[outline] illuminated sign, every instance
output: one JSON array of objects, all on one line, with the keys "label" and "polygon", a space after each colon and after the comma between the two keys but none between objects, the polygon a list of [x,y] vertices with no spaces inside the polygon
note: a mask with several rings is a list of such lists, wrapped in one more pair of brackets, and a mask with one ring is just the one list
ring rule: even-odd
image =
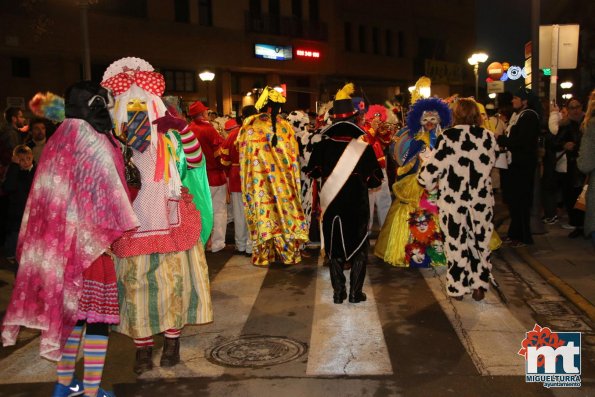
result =
[{"label": "illuminated sign", "polygon": [[546,68],[542,69],[543,71],[544,76],[551,76],[551,68]]},{"label": "illuminated sign", "polygon": [[258,58],[273,60],[291,60],[293,57],[293,46],[279,46],[267,44],[255,44],[254,49],[255,56]]},{"label": "illuminated sign", "polygon": [[297,49],[296,50],[296,55],[297,57],[310,58],[320,58],[320,52],[315,50],[305,49],[299,48]]}]

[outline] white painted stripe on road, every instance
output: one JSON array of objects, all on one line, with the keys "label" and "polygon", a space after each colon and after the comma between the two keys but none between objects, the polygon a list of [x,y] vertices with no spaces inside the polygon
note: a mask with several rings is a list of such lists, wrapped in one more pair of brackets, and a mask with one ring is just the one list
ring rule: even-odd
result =
[{"label": "white painted stripe on road", "polygon": [[256,267],[251,264],[251,259],[247,257],[234,255],[228,260],[211,284],[211,291],[214,314],[214,322],[206,325],[186,326],[183,330],[180,342],[180,352],[182,363],[170,368],[159,368],[160,354],[154,354],[155,369],[139,376],[143,379],[185,377],[214,377],[223,375],[225,371],[224,367],[216,365],[208,361],[205,355],[206,351],[225,342],[239,337],[255,303],[268,269],[264,267]]},{"label": "white painted stripe on road", "polygon": [[501,301],[495,292],[487,292],[483,301],[476,302],[468,294],[462,302],[448,298],[446,291],[446,268],[442,268],[424,269],[420,270],[433,294],[446,314],[480,374],[485,376],[506,375],[525,375],[525,367],[523,358],[517,354],[528,329],[522,325]]},{"label": "white painted stripe on road", "polygon": [[[39,356],[39,349],[40,341],[38,336],[33,341],[15,351],[9,356],[0,361],[0,384],[28,383],[49,382],[55,382],[57,378],[56,369],[56,365],[54,362],[44,359]],[[33,332],[22,328],[20,334]]]},{"label": "white painted stripe on road", "polygon": [[[354,304],[345,300],[343,304],[333,304],[333,292],[330,280],[329,269],[320,265],[323,258],[319,258],[319,264],[316,283],[316,297],[306,374],[311,376],[322,375],[391,375],[393,371],[384,337],[372,288],[367,277],[364,284],[364,291],[367,295],[367,301]],[[349,282],[349,275],[346,271],[347,285]]]}]

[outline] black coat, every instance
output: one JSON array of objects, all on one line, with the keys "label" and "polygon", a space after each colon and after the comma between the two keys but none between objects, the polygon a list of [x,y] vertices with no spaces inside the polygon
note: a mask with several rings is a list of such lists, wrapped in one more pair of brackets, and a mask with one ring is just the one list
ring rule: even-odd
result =
[{"label": "black coat", "polygon": [[[325,249],[329,258],[342,258],[349,260],[362,247],[366,247],[369,217],[368,189],[380,186],[382,182],[383,174],[372,147],[368,145],[351,174],[337,195],[327,208],[323,218],[323,229]],[[360,137],[365,132],[351,122],[340,122],[329,127],[322,132],[330,138],[320,141],[315,145],[306,170],[312,178],[322,178],[322,189],[328,176],[329,177],[351,139]]]},{"label": "black coat", "polygon": [[21,222],[24,212],[28,196],[32,183],[36,167],[34,165],[31,170],[21,170],[18,164],[14,163],[11,163],[8,168],[5,181],[2,186],[3,191],[8,195],[8,205],[7,218],[8,230],[13,231],[19,231]]},{"label": "black coat", "polygon": [[506,171],[501,173],[504,177],[503,193],[505,201],[509,204],[512,202],[522,202],[524,207],[530,207],[532,202],[535,173],[537,162],[538,138],[540,134],[540,125],[538,116],[536,112],[529,110],[522,112],[515,125],[511,127],[509,136],[502,135],[497,138],[497,142],[501,148],[506,148],[512,154],[512,160]]}]

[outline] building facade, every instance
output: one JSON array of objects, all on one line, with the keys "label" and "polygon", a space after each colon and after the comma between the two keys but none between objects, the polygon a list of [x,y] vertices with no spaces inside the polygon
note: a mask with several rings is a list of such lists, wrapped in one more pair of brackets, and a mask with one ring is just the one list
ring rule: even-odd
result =
[{"label": "building facade", "polygon": [[[252,102],[257,90],[267,85],[286,85],[288,107],[315,110],[318,103],[329,100],[344,82],[353,81],[360,90],[358,94],[373,102],[382,102],[407,89],[423,74],[433,78],[433,92],[442,97],[453,93],[470,94],[473,88],[473,76],[466,62],[475,45],[474,0],[450,2],[435,0],[413,3],[406,0],[378,0],[368,5],[352,0],[98,0],[81,1],[51,0],[24,0],[20,2],[0,0],[2,35],[0,46],[0,98],[7,104],[25,103],[38,91],[64,92],[65,88],[83,77],[82,55],[81,8],[87,7],[92,79],[100,80],[108,64],[122,57],[133,56],[145,59],[166,76],[166,95],[181,95],[186,103],[199,99],[226,114]],[[212,82],[201,81],[197,74],[205,70],[213,71],[215,78]],[[285,54],[285,60],[272,59]]]}]

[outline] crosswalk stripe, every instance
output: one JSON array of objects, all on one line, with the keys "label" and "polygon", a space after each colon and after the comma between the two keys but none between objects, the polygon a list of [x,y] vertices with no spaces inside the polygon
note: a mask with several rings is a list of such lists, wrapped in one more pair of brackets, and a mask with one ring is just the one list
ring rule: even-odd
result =
[{"label": "crosswalk stripe", "polygon": [[[157,367],[139,377],[144,379],[183,377],[214,377],[223,375],[226,368],[210,363],[205,355],[206,350],[222,343],[239,337],[257,298],[268,269],[253,267],[250,258],[242,256],[232,256],[217,275],[211,284],[211,290],[214,314],[214,322],[206,325],[186,326],[183,330],[180,342],[180,353],[183,364],[170,368],[163,368]],[[154,363],[159,364],[159,354],[155,354]]]},{"label": "crosswalk stripe", "polygon": [[517,353],[521,346],[520,344],[528,328],[522,325],[500,300],[495,293],[487,293],[483,301],[475,302],[469,295],[462,301],[458,301],[448,298],[446,291],[446,268],[437,268],[435,269],[421,269],[422,274],[433,294],[448,318],[480,374],[484,376],[509,375],[525,375],[523,359]]},{"label": "crosswalk stripe", "polygon": [[383,333],[373,292],[367,277],[363,287],[369,300],[354,305],[346,301],[340,305],[333,303],[332,298],[333,292],[330,280],[329,270],[321,266],[322,257],[320,258],[316,282],[316,296],[306,375],[391,375],[393,371]]}]

